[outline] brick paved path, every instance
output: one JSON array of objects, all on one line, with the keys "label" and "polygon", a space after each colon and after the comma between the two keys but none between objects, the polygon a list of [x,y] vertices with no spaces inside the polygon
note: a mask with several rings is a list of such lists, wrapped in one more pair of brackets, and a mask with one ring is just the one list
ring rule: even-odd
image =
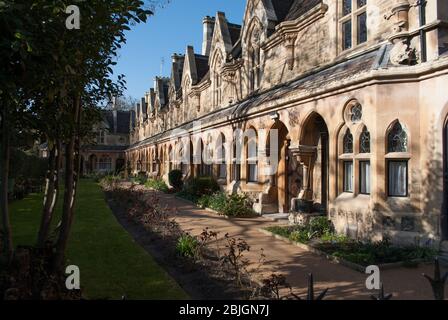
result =
[{"label": "brick paved path", "polygon": [[[251,247],[251,251],[245,256],[250,259],[252,268],[256,268],[258,265],[260,249],[263,248],[266,256],[266,262],[257,273],[257,277],[269,276],[272,272],[284,274],[296,293],[305,294],[307,286],[307,274],[311,272],[314,274],[315,286],[317,293],[326,288],[330,289],[326,299],[370,299],[370,295],[377,293],[369,291],[365,288],[365,281],[368,276],[343,266],[333,263],[324,258],[292,245],[264,234],[257,229],[277,224],[262,217],[255,218],[227,219],[209,211],[200,209],[188,202],[177,198],[173,195],[160,194],[160,203],[172,209],[176,209],[175,218],[184,231],[197,236],[207,227],[223,236],[228,232],[230,236],[243,238]],[[386,293],[394,293],[394,299],[434,299],[428,281],[422,277],[422,273],[433,275],[433,266],[427,265],[412,269],[402,268],[381,271]],[[448,297],[448,287],[446,296]]]}]

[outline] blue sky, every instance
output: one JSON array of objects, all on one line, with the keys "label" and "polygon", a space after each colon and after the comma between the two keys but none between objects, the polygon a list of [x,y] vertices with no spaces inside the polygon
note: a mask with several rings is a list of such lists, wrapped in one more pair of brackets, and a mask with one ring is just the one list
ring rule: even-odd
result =
[{"label": "blue sky", "polygon": [[138,99],[153,86],[153,78],[161,74],[161,60],[164,58],[163,75],[168,76],[170,72],[172,53],[184,53],[187,45],[193,45],[196,53],[201,53],[202,43],[202,18],[208,15],[215,16],[218,11],[224,11],[229,22],[241,24],[243,17],[246,0],[172,0],[164,8],[157,8],[154,16],[150,17],[148,23],[135,26],[127,35],[127,43],[121,50],[117,65],[114,70],[115,74],[125,74],[127,83],[127,90],[126,94]]}]

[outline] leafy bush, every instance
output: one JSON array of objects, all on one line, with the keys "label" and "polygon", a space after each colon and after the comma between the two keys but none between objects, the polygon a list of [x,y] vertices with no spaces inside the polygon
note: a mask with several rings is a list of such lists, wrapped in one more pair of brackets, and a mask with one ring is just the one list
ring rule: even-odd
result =
[{"label": "leafy bush", "polygon": [[219,185],[217,181],[211,177],[197,177],[189,180],[186,184],[183,191],[188,194],[197,199],[204,195],[210,195],[215,193],[220,190]]},{"label": "leafy bush", "polygon": [[148,179],[145,183],[145,187],[164,192],[168,192],[169,191],[169,187],[166,184],[162,179]]},{"label": "leafy bush", "polygon": [[104,177],[99,182],[102,187],[106,189],[115,189],[117,185],[121,179],[119,176],[112,175],[108,175]]},{"label": "leafy bush", "polygon": [[252,208],[253,204],[251,200],[245,195],[231,194],[227,199],[224,207],[221,212],[223,214],[227,216],[246,216],[255,214]]},{"label": "leafy bush", "polygon": [[375,264],[380,264],[400,262],[404,262],[408,264],[415,260],[421,260],[428,261],[432,260],[438,251],[428,247],[421,247],[417,245],[404,247],[393,246],[388,239],[377,242],[363,242],[352,239],[344,235],[337,235],[334,231],[333,227],[326,217],[313,218],[307,226],[292,226],[282,227],[278,226],[266,228],[273,233],[289,239],[293,241],[307,244],[312,241],[314,247],[330,255],[364,266]]},{"label": "leafy bush", "polygon": [[223,192],[218,192],[212,195],[205,195],[200,198],[197,202],[198,205],[203,208],[209,208],[219,212],[221,214],[227,216],[247,216],[254,215],[254,212],[252,208],[252,203],[249,198],[245,195],[241,195],[235,194],[228,195]]},{"label": "leafy bush", "polygon": [[168,176],[170,185],[174,187],[177,190],[181,190],[183,186],[183,175],[182,171],[178,170],[172,170],[169,174]]},{"label": "leafy bush", "polygon": [[176,247],[176,251],[182,256],[184,257],[195,258],[197,255],[199,243],[196,237],[192,236],[189,234],[184,234],[179,237],[177,243]]}]

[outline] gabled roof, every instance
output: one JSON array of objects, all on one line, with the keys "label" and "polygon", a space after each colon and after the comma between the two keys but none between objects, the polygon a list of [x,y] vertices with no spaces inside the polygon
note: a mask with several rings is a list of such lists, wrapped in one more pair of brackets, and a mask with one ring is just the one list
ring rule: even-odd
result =
[{"label": "gabled roof", "polygon": [[209,67],[208,62],[209,58],[210,57],[197,54],[195,54],[195,59],[197,71],[198,81],[199,83],[209,71]]},{"label": "gabled roof", "polygon": [[232,43],[232,45],[235,45],[238,41],[240,39],[242,27],[241,25],[230,23],[228,23],[228,27]]},{"label": "gabled roof", "polygon": [[277,18],[277,23],[279,23],[283,22],[290,11],[291,8],[295,1],[296,2],[302,2],[299,0],[300,1],[294,0],[270,0],[271,2]]},{"label": "gabled roof", "polygon": [[[107,124],[110,133],[114,133],[116,131],[117,134],[129,134],[130,130],[129,121],[131,113],[130,111],[129,111],[106,110],[102,112],[103,121]],[[115,129],[114,112],[116,112],[117,118],[116,128]]]},{"label": "gabled roof", "polygon": [[285,20],[289,21],[290,20],[294,20],[306,13],[319,4],[322,3],[322,0],[295,0],[290,10],[285,19]]}]

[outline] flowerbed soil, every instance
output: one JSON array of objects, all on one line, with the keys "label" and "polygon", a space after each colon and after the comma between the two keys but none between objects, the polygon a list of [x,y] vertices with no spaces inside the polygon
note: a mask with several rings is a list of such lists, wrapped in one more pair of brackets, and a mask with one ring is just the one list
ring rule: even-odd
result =
[{"label": "flowerbed soil", "polygon": [[207,266],[196,263],[187,258],[180,257],[176,250],[176,238],[165,235],[161,235],[146,228],[141,224],[129,218],[126,212],[126,208],[113,199],[112,192],[105,191],[106,197],[109,206],[117,220],[139,245],[147,251],[156,261],[182,288],[187,293],[191,299],[198,300],[237,300],[247,298],[250,293],[239,288],[235,283],[233,279],[227,278],[219,270],[219,261],[214,261],[211,256]]}]

